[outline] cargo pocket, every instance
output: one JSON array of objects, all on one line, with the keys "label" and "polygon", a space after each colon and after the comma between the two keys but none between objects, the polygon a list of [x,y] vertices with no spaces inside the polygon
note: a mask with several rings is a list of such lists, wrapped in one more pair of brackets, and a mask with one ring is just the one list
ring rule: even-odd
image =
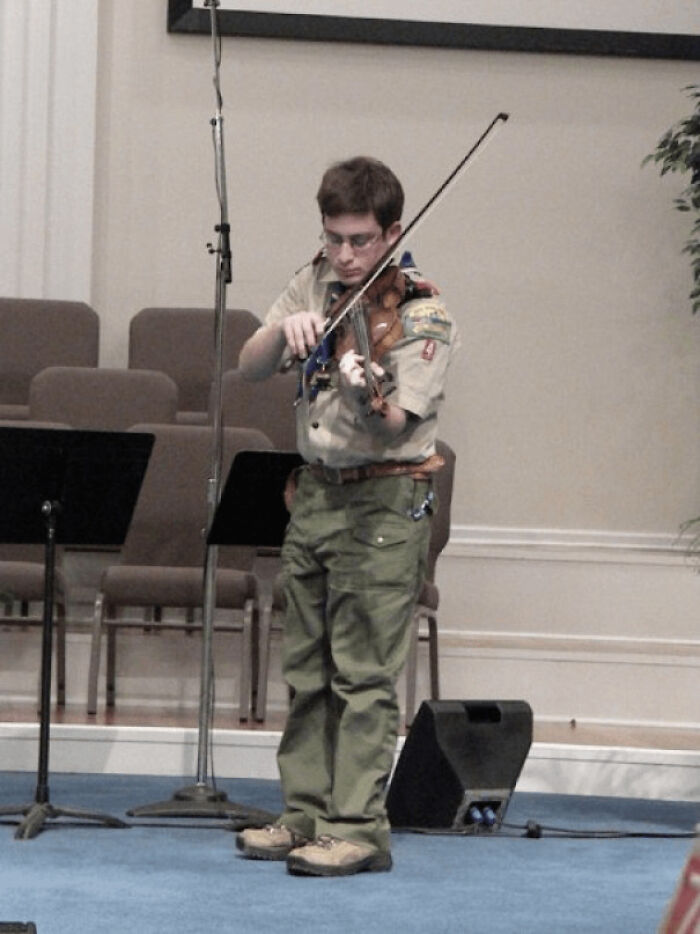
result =
[{"label": "cargo pocket", "polygon": [[413,523],[390,513],[384,512],[365,517],[356,523],[351,531],[346,565],[343,577],[346,586],[353,588],[410,588],[415,578],[415,558],[411,540],[413,536]]}]

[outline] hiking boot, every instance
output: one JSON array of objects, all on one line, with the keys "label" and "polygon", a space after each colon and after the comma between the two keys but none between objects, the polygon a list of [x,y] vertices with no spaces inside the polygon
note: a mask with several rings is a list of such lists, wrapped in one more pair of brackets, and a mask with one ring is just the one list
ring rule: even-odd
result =
[{"label": "hiking boot", "polygon": [[303,846],[308,843],[308,839],[283,825],[268,825],[262,828],[248,828],[238,834],[236,842],[237,847],[247,858],[267,860],[284,860],[294,848]]},{"label": "hiking boot", "polygon": [[287,858],[287,869],[291,874],[321,876],[345,876],[364,871],[383,871],[390,870],[392,866],[391,854],[366,845],[338,839],[331,836],[323,835],[312,842],[290,852]]}]

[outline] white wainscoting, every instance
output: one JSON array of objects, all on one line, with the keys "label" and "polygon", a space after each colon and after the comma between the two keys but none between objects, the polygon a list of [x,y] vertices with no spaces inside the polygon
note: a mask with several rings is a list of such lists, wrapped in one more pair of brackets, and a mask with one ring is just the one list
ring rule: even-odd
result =
[{"label": "white wainscoting", "polygon": [[[700,795],[700,640],[698,636],[700,577],[675,536],[546,530],[515,530],[456,527],[439,564],[441,694],[448,699],[524,699],[532,706],[536,724],[562,727],[571,741],[534,743],[520,781],[524,789],[694,799]],[[192,730],[57,725],[53,732],[52,761],[56,767],[117,771],[190,770],[197,738]],[[198,702],[198,653],[188,637],[167,633],[149,636],[126,634],[120,638],[117,703],[134,708]],[[217,731],[217,774],[273,776],[277,734],[235,730],[236,669],[233,642],[217,643],[217,705],[231,712],[231,730]],[[0,630],[0,720],[2,699],[26,700],[35,696],[39,658],[38,636]],[[68,634],[68,701],[85,704],[89,647],[88,614]],[[5,724],[0,729],[0,760],[20,768],[33,768],[35,725]],[[279,674],[279,642],[274,641],[269,706],[283,708],[286,694]],[[427,666],[422,645],[418,700],[427,696]],[[584,743],[582,732],[601,739]]]},{"label": "white wainscoting", "polygon": [[592,721],[638,727],[700,729],[700,575],[677,535],[613,534],[608,532],[488,528],[456,527],[437,569],[441,591],[440,646],[443,697],[521,697],[529,701],[540,719]]}]

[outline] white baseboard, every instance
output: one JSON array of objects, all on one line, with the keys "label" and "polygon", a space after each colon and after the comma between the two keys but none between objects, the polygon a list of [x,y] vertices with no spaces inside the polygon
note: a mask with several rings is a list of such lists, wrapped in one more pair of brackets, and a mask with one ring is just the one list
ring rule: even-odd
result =
[{"label": "white baseboard", "polygon": [[[198,732],[197,728],[116,726],[68,725],[57,724],[51,727],[50,755],[51,771],[106,774],[193,775],[197,772]],[[214,771],[218,777],[274,779],[278,777],[275,756],[281,734],[271,731],[213,730]],[[31,771],[37,767],[38,725],[33,723],[0,723],[0,761],[12,770]]]},{"label": "white baseboard", "polygon": [[700,752],[635,748],[533,743],[517,786],[522,791],[563,794],[608,796],[664,800],[685,800],[700,801]]},{"label": "white baseboard", "polygon": [[[700,751],[668,750],[533,743],[517,785],[520,791],[566,794],[612,796],[664,800],[700,800]],[[196,729],[114,726],[59,725],[52,727],[50,750],[51,770],[58,772],[110,774],[151,774],[195,777],[199,734]],[[271,731],[215,730],[213,734],[214,770],[218,778],[277,779],[276,754],[280,733]],[[33,723],[0,723],[0,761],[6,769],[31,772],[36,770],[38,750],[38,725]]]}]

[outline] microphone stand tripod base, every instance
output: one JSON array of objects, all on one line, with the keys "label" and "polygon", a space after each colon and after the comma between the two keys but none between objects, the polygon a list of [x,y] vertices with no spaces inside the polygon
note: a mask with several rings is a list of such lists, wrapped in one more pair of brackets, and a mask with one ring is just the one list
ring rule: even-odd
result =
[{"label": "microphone stand tripod base", "polygon": [[238,829],[262,827],[274,821],[276,815],[260,809],[242,806],[228,801],[226,793],[215,789],[205,783],[197,783],[175,792],[172,799],[130,809],[127,814],[134,817],[163,817],[222,818],[232,821],[227,829]]},{"label": "microphone stand tripod base", "polygon": [[63,817],[72,818],[77,821],[96,821],[113,828],[129,828],[130,825],[119,819],[110,815],[98,812],[90,812],[79,808],[55,806],[47,802],[36,802],[17,808],[0,808],[0,817],[22,814],[24,818],[15,832],[15,839],[31,839],[37,836],[44,827],[47,821]]}]

